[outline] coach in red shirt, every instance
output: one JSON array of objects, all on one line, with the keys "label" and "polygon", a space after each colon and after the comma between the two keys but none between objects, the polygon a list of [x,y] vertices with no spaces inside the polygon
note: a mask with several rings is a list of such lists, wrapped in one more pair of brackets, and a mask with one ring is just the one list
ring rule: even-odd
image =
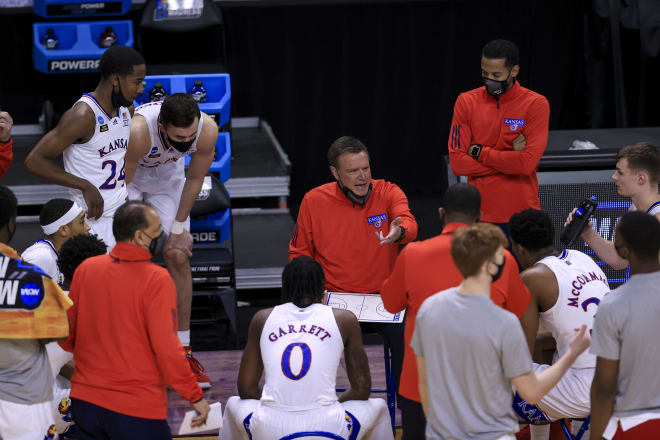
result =
[{"label": "coach in red shirt", "polygon": [[[322,265],[328,291],[355,293],[378,293],[383,282],[389,275],[394,265],[400,243],[404,244],[413,241],[417,235],[417,223],[410,211],[407,197],[397,185],[384,180],[371,178],[370,159],[366,146],[356,138],[345,136],[334,141],[327,152],[330,170],[336,181],[312,189],[305,195],[301,204],[296,225],[289,246],[289,260],[302,256],[312,257]],[[363,330],[377,332],[382,336],[392,355],[392,369],[395,375],[397,388],[403,357],[403,326],[399,324],[361,324]]]},{"label": "coach in red shirt", "polygon": [[[403,438],[407,440],[424,438],[426,420],[422,409],[418,385],[418,374],[415,354],[410,345],[415,325],[416,315],[424,300],[438,292],[459,285],[463,278],[454,263],[450,251],[452,237],[455,231],[479,221],[481,198],[478,190],[472,185],[461,183],[449,187],[444,195],[443,206],[440,210],[440,216],[446,224],[440,235],[424,241],[412,243],[405,247],[398,257],[391,275],[384,283],[381,289],[381,296],[387,310],[392,313],[407,309],[405,328],[405,351],[399,391],[400,396],[399,400],[402,418]],[[505,261],[498,279],[492,284],[490,299],[497,305],[512,312],[518,317],[522,316],[530,301],[529,291],[520,278],[516,261],[510,252],[504,250]]]},{"label": "coach in red shirt", "polygon": [[537,175],[538,163],[546,147],[548,135],[549,105],[545,97],[521,86],[516,79],[519,72],[519,51],[515,44],[506,40],[495,40],[488,43],[482,51],[481,69],[484,86],[459,95],[455,105],[448,145],[450,163],[453,173],[458,176],[468,176],[468,181],[480,191],[482,199],[482,221],[498,224],[508,234],[508,220],[513,214],[529,208],[540,209]]},{"label": "coach in red shirt", "polygon": [[192,425],[202,425],[208,415],[209,407],[194,376],[177,335],[176,290],[168,271],[150,262],[152,255],[161,253],[167,239],[163,232],[159,216],[151,206],[142,202],[130,201],[121,206],[114,215],[113,230],[117,243],[109,254],[86,259],[75,271],[69,294],[75,305],[69,311],[70,333],[68,339],[60,344],[64,350],[73,352],[75,364],[71,393],[73,415],[80,438],[142,438],[170,440],[171,435],[167,421],[167,385],[171,386],[200,413]]}]

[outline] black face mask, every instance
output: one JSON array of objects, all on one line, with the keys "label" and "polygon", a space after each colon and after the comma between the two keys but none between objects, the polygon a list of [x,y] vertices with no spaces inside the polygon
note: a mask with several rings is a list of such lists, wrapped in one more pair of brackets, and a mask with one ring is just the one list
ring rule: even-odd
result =
[{"label": "black face mask", "polygon": [[196,137],[191,140],[187,141],[176,141],[172,140],[166,133],[166,137],[169,144],[178,151],[182,153],[183,153],[187,152],[195,141]]},{"label": "black face mask", "polygon": [[509,71],[509,77],[505,80],[499,81],[491,79],[486,77],[482,77],[485,86],[488,93],[492,96],[497,98],[508,91],[508,80],[511,74]]},{"label": "black face mask", "polygon": [[339,178],[338,184],[345,195],[352,202],[361,206],[365,205],[369,198],[372,190],[372,184],[370,183],[367,193],[363,197],[356,194],[351,190],[343,185]]},{"label": "black face mask", "polygon": [[493,262],[498,268],[496,274],[492,275],[492,283],[496,282],[501,276],[506,262],[506,259],[504,258],[502,263],[500,264],[495,263]]},{"label": "black face mask", "polygon": [[121,86],[118,80],[118,90],[116,93],[113,88],[111,96],[111,102],[114,108],[124,107],[128,107],[133,104],[133,101],[126,99],[123,94],[121,90]]},{"label": "black face mask", "polygon": [[152,256],[156,256],[162,254],[163,251],[167,242],[167,236],[163,230],[158,236],[153,238],[143,231],[144,234],[151,239],[151,242],[148,249]]}]

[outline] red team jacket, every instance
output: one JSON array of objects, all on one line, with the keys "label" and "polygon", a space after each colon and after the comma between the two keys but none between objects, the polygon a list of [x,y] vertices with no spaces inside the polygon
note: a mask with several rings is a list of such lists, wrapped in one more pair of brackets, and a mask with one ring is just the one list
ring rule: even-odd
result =
[{"label": "red team jacket", "polygon": [[[436,293],[459,285],[463,278],[453,262],[450,252],[451,241],[454,231],[467,225],[460,223],[451,223],[445,226],[441,234],[425,241],[412,243],[405,247],[397,259],[392,273],[379,291],[386,309],[393,314],[407,308],[404,337],[405,343],[405,351],[399,389],[401,395],[413,401],[420,402],[418,386],[418,374],[415,354],[410,345],[415,326],[416,315],[424,300]],[[513,313],[518,317],[522,316],[530,302],[530,294],[519,275],[517,262],[511,254],[505,250],[505,264],[501,278],[491,285],[491,299],[493,303]]]},{"label": "red team jacket", "polygon": [[10,167],[13,159],[13,152],[12,148],[13,144],[13,139],[10,138],[8,142],[4,143],[0,142],[0,177],[1,179]]},{"label": "red team jacket", "polygon": [[397,217],[402,217],[402,225],[406,231],[402,243],[408,243],[417,237],[417,224],[409,209],[407,198],[401,189],[395,184],[382,180],[372,180],[372,192],[364,207],[353,203],[345,196],[336,182],[326,184],[310,190],[304,197],[299,212],[296,225],[289,246],[289,260],[302,256],[309,256],[319,262],[323,268],[326,280],[326,286],[329,291],[363,293],[377,293],[383,281],[389,276],[398,253],[398,245],[381,245],[375,234],[381,230],[384,236],[389,233],[389,223]]},{"label": "red team jacket", "polygon": [[[516,81],[512,88],[500,97],[499,103],[482,87],[460,94],[455,104],[448,146],[450,163],[453,173],[458,176],[468,176],[468,181],[480,191],[482,202],[482,221],[496,223],[507,223],[513,214],[529,208],[540,209],[540,202],[538,198],[538,183],[536,175],[539,161],[546,147],[548,135],[549,105],[545,97],[523,87]],[[526,146],[520,153],[512,149],[512,142],[521,132],[526,138]],[[484,147],[478,160],[467,155],[468,147],[477,143]]]},{"label": "red team jacket", "polygon": [[109,254],[86,259],[75,271],[69,294],[75,305],[68,311],[70,330],[69,338],[59,345],[64,349],[74,353],[75,367],[70,396],[122,414],[149,419],[167,419],[167,401],[166,385],[171,385],[186,400],[194,402],[203,397],[177,335],[176,292],[174,284],[167,270],[150,262],[151,254],[138,246],[119,241]]}]

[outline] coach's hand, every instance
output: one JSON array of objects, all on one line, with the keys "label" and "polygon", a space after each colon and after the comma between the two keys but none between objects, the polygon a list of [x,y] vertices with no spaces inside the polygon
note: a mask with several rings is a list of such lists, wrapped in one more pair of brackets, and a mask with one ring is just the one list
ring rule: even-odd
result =
[{"label": "coach's hand", "polygon": [[195,428],[204,425],[207,419],[208,415],[210,411],[210,407],[206,399],[202,398],[202,399],[198,401],[191,404],[192,408],[200,415],[195,417],[191,420],[191,427]]},{"label": "coach's hand", "polygon": [[380,245],[384,245],[391,244],[398,240],[401,234],[401,230],[400,225],[402,220],[401,217],[396,217],[391,223],[389,232],[387,236],[383,236],[381,231],[376,232],[376,236],[379,238]]},{"label": "coach's hand", "polygon": [[526,144],[526,140],[525,136],[521,133],[514,140],[512,146],[514,150],[519,152],[523,150],[525,148]]},{"label": "coach's hand", "polygon": [[87,206],[87,217],[89,218],[96,219],[100,218],[103,213],[104,207],[104,200],[99,191],[95,186],[88,182],[87,186],[82,190],[83,195],[85,202]]},{"label": "coach's hand", "polygon": [[192,256],[193,238],[190,232],[184,229],[181,234],[177,234],[171,233],[168,238],[168,240],[163,252],[164,253],[171,249],[178,249],[184,252],[189,258]]},{"label": "coach's hand", "polygon": [[[593,231],[593,227],[591,221],[589,220],[583,231],[581,235],[581,238],[585,239],[590,232]],[[569,214],[564,224],[564,228],[568,226],[568,224],[572,221],[573,217],[578,208],[574,208]]]},{"label": "coach's hand", "polygon": [[3,143],[8,142],[11,136],[11,131],[13,124],[13,120],[9,113],[0,110],[0,142]]}]

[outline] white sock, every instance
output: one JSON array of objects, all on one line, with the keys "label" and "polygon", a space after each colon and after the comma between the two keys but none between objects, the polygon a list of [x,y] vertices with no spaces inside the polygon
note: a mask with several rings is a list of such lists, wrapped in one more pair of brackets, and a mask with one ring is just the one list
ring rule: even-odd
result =
[{"label": "white sock", "polygon": [[531,440],[548,440],[550,433],[550,423],[545,425],[530,425]]},{"label": "white sock", "polygon": [[186,330],[188,331],[177,331],[177,334],[181,342],[182,346],[187,347],[185,346],[190,346],[190,330]]},{"label": "white sock", "polygon": [[[572,423],[572,434],[575,436],[579,431],[583,424],[583,421],[573,420]],[[584,440],[589,440],[590,436],[590,431],[588,428],[584,433],[581,439]]]}]

